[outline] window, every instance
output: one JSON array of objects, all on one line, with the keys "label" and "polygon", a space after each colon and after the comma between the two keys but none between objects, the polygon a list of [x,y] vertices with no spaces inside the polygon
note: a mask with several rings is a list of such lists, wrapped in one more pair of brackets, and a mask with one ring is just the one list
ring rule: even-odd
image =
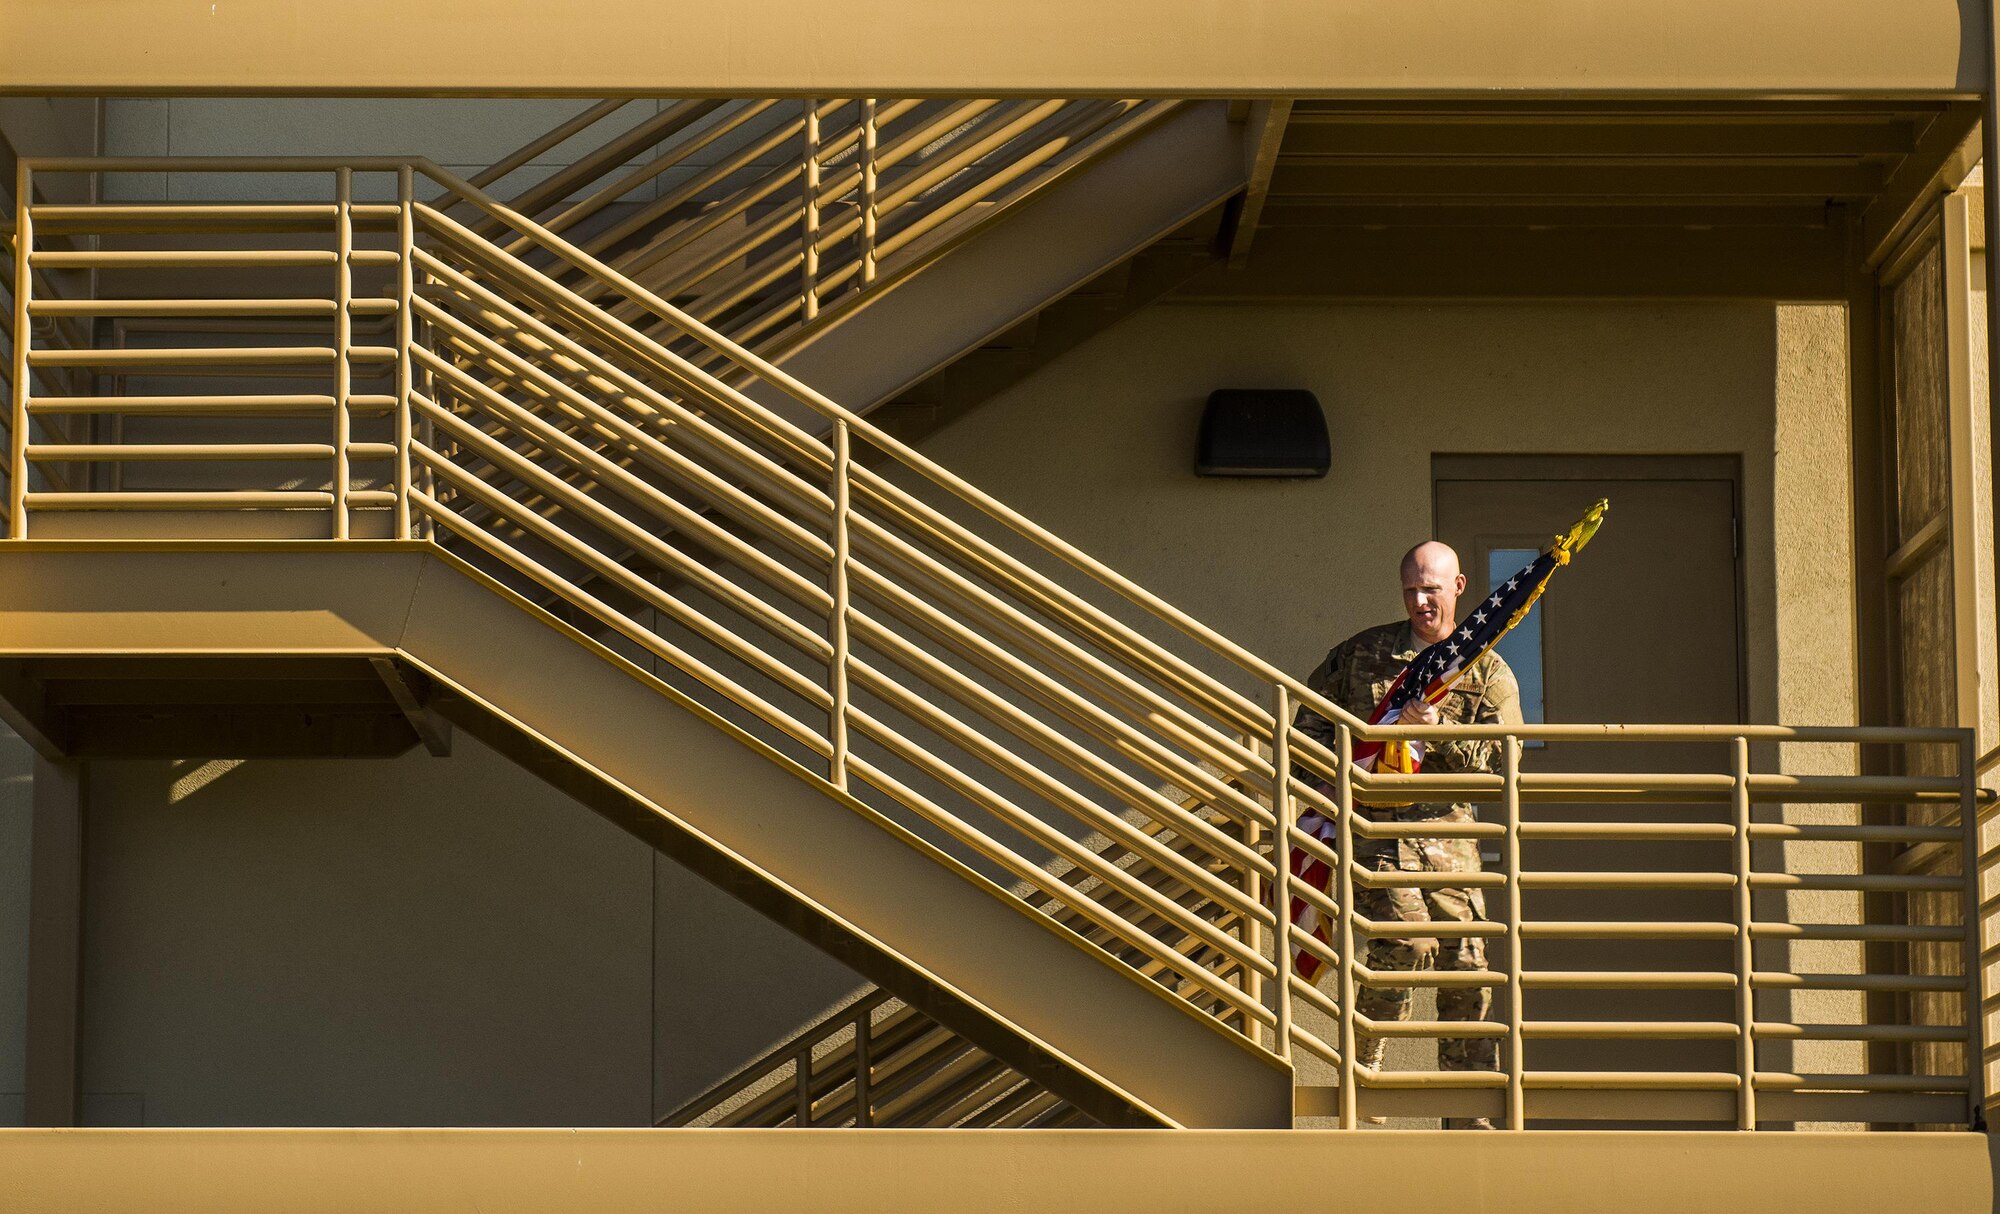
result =
[{"label": "window", "polygon": [[[1495,649],[1515,673],[1519,684],[1522,716],[1525,723],[1536,724],[1545,722],[1544,705],[1542,609],[1538,601],[1523,621],[1502,638]],[[1537,548],[1495,548],[1488,551],[1487,585],[1497,586],[1535,560],[1540,554]]]}]

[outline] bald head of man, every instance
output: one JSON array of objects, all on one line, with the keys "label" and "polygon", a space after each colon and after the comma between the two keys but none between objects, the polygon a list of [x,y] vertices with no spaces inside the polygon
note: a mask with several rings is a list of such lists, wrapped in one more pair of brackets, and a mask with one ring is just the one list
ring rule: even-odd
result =
[{"label": "bald head of man", "polygon": [[1445,639],[1456,625],[1457,601],[1467,585],[1456,552],[1448,545],[1434,540],[1420,543],[1405,554],[1401,564],[1401,576],[1404,602],[1414,635],[1424,645]]}]

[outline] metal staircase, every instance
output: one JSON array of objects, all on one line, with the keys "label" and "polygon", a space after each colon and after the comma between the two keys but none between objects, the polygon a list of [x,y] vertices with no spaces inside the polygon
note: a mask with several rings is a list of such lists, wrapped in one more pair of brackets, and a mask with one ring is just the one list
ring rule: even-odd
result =
[{"label": "metal staircase", "polygon": [[[1672,1116],[1694,1122],[1962,1120],[1983,1053],[1978,1017],[1807,1025],[1772,991],[1954,992],[1976,1009],[1976,878],[1899,870],[1897,848],[1977,854],[1970,742],[1960,731],[1710,726],[1541,726],[1512,731],[1496,776],[1374,775],[1349,762],[1353,741],[1379,733],[563,235],[426,161],[172,162],[178,171],[326,173],[333,203],[19,207],[14,392],[0,607],[9,710],[44,746],[118,752],[123,721],[61,691],[80,682],[213,683],[199,699],[227,704],[257,669],[307,690],[370,670],[392,693],[358,704],[419,736],[432,715],[450,720],[882,985],[990,1058],[904,1022],[913,1043],[827,1084],[803,1067],[807,1121],[876,1115],[850,1089],[907,1060],[926,1117],[974,1120],[1006,1095],[1053,1118],[1056,1105],[1004,1085],[1008,1068],[1093,1120],[1119,1125],[1282,1126],[1299,1110],[1355,1120],[1375,1110],[1507,1118]],[[1354,886],[1419,881],[1350,866],[1352,839],[1407,830],[1356,815],[1356,798],[1485,800],[1496,818],[1452,830],[1499,844],[1501,868],[1452,880],[1495,890],[1494,969],[1450,976],[1378,974],[1356,946],[1405,929],[1354,912]],[[29,341],[33,319],[191,315],[316,317],[323,340],[237,335],[167,350]],[[1522,945],[1535,938],[1716,939],[1737,961],[1733,970],[1545,970]],[[1735,1041],[1736,1070],[1570,1070],[1529,1065],[1538,1038]],[[1751,743],[1927,747],[1959,758],[1934,775],[1811,777],[1752,767]],[[1584,922],[1533,917],[1536,891],[1733,890],[1731,917],[1669,924],[1626,912]],[[1504,1037],[1506,1070],[1489,1074],[1372,1071],[1353,1062],[1359,1032]],[[1353,1010],[1357,986],[1449,981],[1505,991],[1490,1022],[1375,1024]],[[1737,1019],[1605,1021],[1530,1003],[1576,990],[1733,990]],[[1788,940],[1913,941],[1966,951],[1963,969],[1794,974]],[[1954,1045],[1961,1070],[1802,1072],[1785,1067],[1790,1041],[1829,1040]],[[1794,923],[1776,892],[1806,887],[1961,899],[1959,919],[1910,924],[1874,901],[1852,922]],[[219,264],[271,273],[272,294],[122,293],[138,270],[168,278]],[[1666,737],[1728,742],[1727,772],[1635,772],[1630,747]],[[1802,874],[1752,840],[1883,843],[1862,871]],[[1522,772],[1522,736],[1586,741],[1616,750],[1595,773]],[[1664,837],[1717,843],[1714,871],[1650,873],[1614,849]],[[1600,870],[1543,872],[1523,863],[1521,841],[1546,837],[1612,847]],[[22,198],[36,172],[151,171],[159,161],[24,161]],[[94,270],[95,292],[49,299],[31,284],[34,270]],[[1279,944],[1315,952],[1337,975],[1326,992],[1291,977]],[[1312,903],[1338,929],[1324,940],[1279,925],[1291,896]],[[1786,805],[1859,805],[1867,815],[1835,825],[1787,820]],[[1339,874],[1330,891],[1291,882],[1291,857],[1304,852]],[[1292,728],[1301,705],[1340,724],[1333,751]],[[1293,824],[1307,807],[1338,825],[1332,845]],[[1523,805],[1581,801],[1593,815],[1524,816]],[[1299,1086],[1294,1063],[1309,1054],[1333,1081]],[[331,275],[331,297],[290,292],[303,274]],[[74,440],[42,428],[53,418],[91,418]],[[374,176],[394,201],[362,201],[355,180]],[[391,317],[380,338],[358,339],[357,318]],[[145,394],[119,391],[121,377],[162,373]],[[1691,819],[1645,817],[1657,805],[1697,807]]]}]

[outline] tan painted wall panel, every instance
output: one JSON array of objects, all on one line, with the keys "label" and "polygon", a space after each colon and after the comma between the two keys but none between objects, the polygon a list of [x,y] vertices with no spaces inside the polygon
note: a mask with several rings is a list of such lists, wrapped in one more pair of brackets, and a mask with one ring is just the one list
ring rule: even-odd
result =
[{"label": "tan painted wall panel", "polygon": [[1524,89],[1599,90],[1975,90],[1983,76],[1983,11],[1946,0],[1686,0],[1674,5],[1613,5],[1594,0],[1547,0],[1532,6],[1489,0],[1438,10],[1363,0],[1106,0],[1086,5],[1050,0],[974,5],[875,0],[837,7],[806,0],[771,0],[725,5],[615,0],[557,6],[526,0],[363,0],[335,7],[292,0],[13,0],[0,14],[0,90],[28,92],[90,90],[509,92],[853,93],[877,88],[887,95],[990,91],[1123,93]]}]

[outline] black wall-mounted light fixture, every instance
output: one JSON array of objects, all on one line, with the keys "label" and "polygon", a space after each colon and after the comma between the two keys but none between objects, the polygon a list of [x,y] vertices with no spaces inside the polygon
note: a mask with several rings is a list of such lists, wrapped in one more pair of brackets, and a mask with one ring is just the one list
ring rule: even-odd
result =
[{"label": "black wall-mounted light fixture", "polygon": [[1201,418],[1195,467],[1197,475],[1215,477],[1315,478],[1326,476],[1331,464],[1330,437],[1321,406],[1312,392],[1300,389],[1220,389],[1210,393]]}]

